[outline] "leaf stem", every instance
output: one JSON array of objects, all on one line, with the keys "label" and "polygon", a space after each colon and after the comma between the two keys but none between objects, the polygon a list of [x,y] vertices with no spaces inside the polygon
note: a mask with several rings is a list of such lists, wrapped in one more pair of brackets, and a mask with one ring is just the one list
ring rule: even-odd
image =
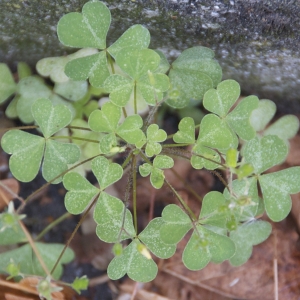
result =
[{"label": "leaf stem", "polygon": [[90,139],[83,138],[72,136],[53,136],[49,138],[52,139],[62,139],[77,140],[89,142],[94,143],[99,143],[99,141]]},{"label": "leaf stem", "polygon": [[70,243],[74,237],[77,231],[81,225],[91,209],[98,199],[99,196],[101,192],[100,192],[95,195],[93,200],[92,202],[84,213],[80,220],[76,226],[67,242],[59,256],[57,260],[50,273],[51,275],[54,272],[58,264],[65,252]]},{"label": "leaf stem", "polygon": [[1,127],[0,132],[12,130],[16,130],[27,129],[35,129],[40,127],[35,125],[30,125],[28,126],[22,126],[14,127],[2,128]]},{"label": "leaf stem", "polygon": [[68,217],[72,215],[68,212],[67,212],[52,222],[45,228],[40,232],[34,240],[37,241],[41,239],[44,235],[54,227],[60,223],[61,222],[68,218]]},{"label": "leaf stem", "polygon": [[136,81],[134,84],[134,114],[137,114],[137,96],[136,85]]},{"label": "leaf stem", "polygon": [[184,147],[192,145],[193,144],[185,143],[183,144],[164,144],[163,143],[162,148],[166,148],[166,147],[170,148],[177,147]]},{"label": "leaf stem", "polygon": [[175,195],[183,207],[188,213],[192,220],[192,221],[196,221],[197,219],[196,215],[193,212],[181,197],[178,193],[168,181],[166,178],[164,180],[165,182],[169,187]]},{"label": "leaf stem", "polygon": [[112,58],[109,52],[107,51],[106,50],[106,55],[109,62],[111,68],[112,74],[115,74],[114,63]]},{"label": "leaf stem", "polygon": [[93,131],[91,129],[86,127],[74,126],[69,125],[64,128],[75,129],[84,130],[89,131]]},{"label": "leaf stem", "polygon": [[132,163],[132,169],[133,187],[133,214],[134,224],[136,235],[137,233],[137,207],[136,203],[137,201],[137,181],[136,164],[136,156],[133,156]]}]

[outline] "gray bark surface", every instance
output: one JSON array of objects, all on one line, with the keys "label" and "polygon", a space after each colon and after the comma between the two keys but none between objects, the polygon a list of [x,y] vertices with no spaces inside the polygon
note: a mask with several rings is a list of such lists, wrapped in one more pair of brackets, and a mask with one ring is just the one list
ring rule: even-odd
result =
[{"label": "gray bark surface", "polygon": [[[171,60],[178,56],[182,50],[196,45],[206,46],[214,50],[217,58],[223,69],[224,79],[231,78],[240,82],[244,94],[255,94],[262,98],[269,98],[276,102],[281,112],[300,112],[300,9],[300,0],[158,0],[109,0],[104,2],[111,8],[112,18],[112,24],[108,38],[109,44],[116,40],[131,25],[139,23],[148,28],[151,34],[151,48],[163,50]],[[76,51],[60,45],[56,33],[56,25],[60,17],[69,12],[76,11],[80,12],[82,7],[86,0],[0,0],[0,61],[7,63],[14,69],[18,61],[24,61],[33,66],[40,58],[63,55]]]}]

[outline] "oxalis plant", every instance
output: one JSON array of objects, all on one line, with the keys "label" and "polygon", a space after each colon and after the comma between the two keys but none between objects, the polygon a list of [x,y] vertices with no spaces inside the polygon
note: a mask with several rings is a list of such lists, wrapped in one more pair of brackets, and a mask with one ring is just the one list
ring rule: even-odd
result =
[{"label": "oxalis plant", "polygon": [[[147,29],[140,25],[133,25],[116,41],[108,47],[106,37],[111,21],[110,10],[101,1],[90,1],[84,5],[81,13],[68,13],[61,18],[57,27],[58,38],[64,46],[84,49],[65,57],[45,58],[37,63],[37,72],[44,77],[50,77],[54,84],[50,87],[40,76],[32,76],[24,64],[19,67],[19,82],[16,83],[5,65],[1,65],[3,83],[1,102],[15,94],[5,113],[11,117],[19,117],[23,122],[31,125],[7,131],[2,137],[1,144],[4,151],[11,155],[9,162],[10,171],[17,180],[28,183],[34,179],[40,171],[49,185],[62,182],[67,191],[65,198],[65,206],[68,212],[75,215],[84,213],[76,231],[89,211],[94,208],[93,217],[97,224],[96,234],[102,241],[113,244],[114,257],[108,266],[107,273],[110,279],[117,280],[127,274],[132,280],[146,283],[156,277],[158,269],[153,257],[167,259],[174,255],[177,245],[188,232],[192,232],[182,254],[182,262],[189,270],[200,270],[210,262],[220,263],[228,259],[233,266],[242,265],[250,258],[253,246],[262,242],[268,238],[272,230],[271,223],[261,219],[264,213],[275,223],[286,218],[291,209],[291,195],[300,191],[300,167],[293,167],[274,172],[267,171],[284,161],[288,155],[289,145],[288,139],[297,133],[299,126],[298,118],[291,115],[285,116],[268,126],[276,111],[276,105],[270,100],[259,100],[255,95],[240,99],[240,85],[234,80],[221,81],[222,71],[211,50],[204,47],[194,47],[183,51],[177,59],[170,64],[162,52],[149,49],[150,35]],[[224,192],[210,191],[203,199],[199,211],[193,211],[165,177],[164,170],[173,168],[175,159],[189,160],[193,168],[222,171],[224,175]],[[138,231],[137,191],[137,176],[148,177],[154,189],[169,188],[177,200],[164,208],[160,217],[152,219],[142,231]],[[177,109],[186,107],[191,101],[196,105],[201,102],[208,112],[198,125],[191,116],[181,119],[176,133],[170,136],[154,122],[156,112],[162,103]],[[31,253],[31,246],[27,244],[20,248],[0,254],[0,269],[15,278],[23,274],[35,274],[47,276],[37,260],[33,269],[26,268],[24,253]],[[1,240],[6,240],[8,244],[24,242],[24,235],[19,221],[24,217],[10,205],[7,211],[1,214]],[[72,260],[72,252],[66,247],[54,245],[60,254],[57,261],[47,261],[52,270],[45,279],[48,283],[60,276],[62,263]],[[106,189],[124,176],[128,176],[125,197],[120,199],[109,194]],[[85,178],[85,170],[91,170],[98,182],[97,188]],[[86,278],[77,279],[73,286],[78,292],[87,286]],[[109,99],[99,108],[96,99],[103,94],[109,95]],[[45,244],[36,243],[39,252],[43,255]],[[51,298],[51,284],[46,293],[41,295]],[[24,131],[36,127],[37,135]],[[113,161],[125,157],[121,164]]]}]

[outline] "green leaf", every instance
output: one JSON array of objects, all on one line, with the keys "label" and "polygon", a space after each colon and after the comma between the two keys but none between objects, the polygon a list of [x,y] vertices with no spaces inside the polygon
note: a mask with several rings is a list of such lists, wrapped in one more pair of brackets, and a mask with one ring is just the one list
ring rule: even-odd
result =
[{"label": "green leaf", "polygon": [[115,131],[118,125],[119,121],[121,117],[121,109],[117,106],[110,102],[106,102],[102,107],[101,110],[96,110],[92,112],[89,118],[88,122],[91,129],[96,132],[100,132],[111,133]]},{"label": "green leaf", "polygon": [[44,98],[40,98],[33,103],[31,108],[33,117],[39,126],[43,134],[46,139],[48,138],[66,126],[70,123],[72,119],[72,115],[70,111],[66,106],[62,105],[53,106],[50,100]]},{"label": "green leaf", "polygon": [[300,183],[300,167],[293,167],[273,173],[263,175],[259,177],[259,181],[263,196],[266,211],[271,220],[277,222],[283,220],[287,216],[291,209],[292,204],[290,194],[294,194],[300,191],[299,181]]},{"label": "green leaf", "polygon": [[234,109],[234,110],[227,115],[226,120],[228,124],[240,138],[247,141],[252,139],[255,137],[256,133],[250,122],[250,116],[253,110],[257,108],[259,101],[259,99],[255,96],[249,96],[244,98],[243,98]]},{"label": "green leaf", "polygon": [[110,93],[109,97],[112,103],[116,105],[121,107],[125,106],[128,102],[134,86],[134,82],[130,79],[120,75],[115,74],[110,76],[105,80],[105,81],[103,85],[104,89],[108,92]]},{"label": "green leaf", "polygon": [[218,116],[211,114],[207,114],[202,120],[200,126],[200,132],[198,137],[197,144],[208,147],[215,148],[219,150],[225,150],[231,148],[229,147],[235,148],[235,141],[233,137],[232,133],[225,122],[223,122]]},{"label": "green leaf", "polygon": [[[193,149],[193,154],[191,158],[191,162],[192,166],[196,169],[200,169],[205,168],[209,170],[213,170],[221,166],[217,162],[221,163],[221,159],[219,154],[214,150],[200,144],[196,144]],[[197,156],[196,154],[200,155],[202,156]]]},{"label": "green leaf", "polygon": [[205,93],[203,100],[203,104],[206,109],[222,117],[224,117],[228,114],[229,110],[237,100],[240,95],[240,86],[236,81],[232,80],[226,80],[218,84],[217,89],[211,89]]},{"label": "green leaf", "polygon": [[[27,239],[18,221],[19,217],[19,216],[12,213],[11,214],[9,211],[4,213],[0,214],[0,245],[9,245],[16,244],[21,242],[25,242],[28,240]],[[12,224],[7,224],[9,223],[14,223]],[[6,219],[9,218],[9,220]]]},{"label": "green leaf", "polygon": [[192,227],[192,223],[190,219],[186,213],[180,208],[174,204],[170,204],[165,207],[162,213],[162,218],[164,222],[161,226],[160,232],[160,236],[162,241],[167,244],[177,244],[185,235]]},{"label": "green leaf", "polygon": [[214,55],[213,51],[204,47],[193,47],[182,52],[180,56],[173,62],[169,75],[171,84],[171,88],[168,95],[167,104],[175,108],[181,108],[187,105],[192,100],[201,101],[206,91],[215,86],[220,82],[222,75],[221,66],[213,59]]},{"label": "green leaf", "polygon": [[145,152],[148,157],[151,157],[160,153],[162,149],[162,146],[158,143],[165,141],[167,137],[166,133],[163,129],[159,129],[159,128],[157,124],[151,124],[147,129],[146,133],[147,137],[147,140],[143,139],[140,141],[136,143],[136,147],[139,148],[143,147],[143,146],[147,141]]},{"label": "green leaf", "polygon": [[163,93],[167,91],[169,88],[170,84],[168,76],[164,74],[158,74],[148,71],[148,74],[142,77],[137,81],[136,85],[138,90],[141,94],[145,100],[147,104],[154,106],[160,101],[161,101],[163,97]]},{"label": "green leaf", "polygon": [[[20,273],[41,276],[46,276],[44,271],[29,244],[25,245],[13,250],[8,251],[0,254],[0,272],[4,273],[7,265],[12,258],[14,263],[20,266]],[[34,243],[41,256],[45,264],[49,271],[52,269],[63,249],[65,245],[59,244],[52,244]],[[74,255],[73,251],[69,248],[67,248],[52,275],[54,279],[58,280],[61,277],[63,270],[62,264],[68,263],[74,259]]]},{"label": "green leaf", "polygon": [[99,189],[94,186],[86,179],[77,173],[71,172],[65,175],[63,179],[63,185],[68,191],[65,196],[65,206],[68,211],[72,214],[79,214],[83,212],[86,208],[94,196],[95,196],[99,193]]},{"label": "green leaf", "polygon": [[166,244],[161,240],[160,233],[160,229],[162,225],[165,222],[160,218],[155,218],[149,222],[146,228],[140,233],[138,237],[147,247],[153,254],[160,258],[165,259],[169,258],[174,255],[174,254],[176,250],[176,246],[175,244],[171,245]]},{"label": "green leaf", "polygon": [[234,266],[239,266],[245,263],[250,257],[252,253],[252,249],[254,245],[258,245],[267,239],[271,233],[272,227],[270,223],[263,221],[253,221],[255,222],[246,223],[238,227],[237,230],[230,232],[230,236],[231,240],[235,243],[236,248],[236,252],[230,259],[230,263]]},{"label": "green leaf", "polygon": [[42,98],[48,98],[52,95],[52,91],[49,87],[45,85],[44,81],[39,77],[34,76],[30,76],[23,79],[18,83],[18,92],[20,96],[16,106],[18,115],[22,122],[26,123],[30,123],[34,121],[31,110],[32,105],[37,99]]},{"label": "green leaf", "polygon": [[[46,140],[46,146],[42,171],[43,177],[48,181],[53,179],[67,170],[69,164],[72,164],[78,161],[80,157],[80,149],[77,145],[69,143],[63,143],[53,140]],[[62,181],[62,175],[52,182],[53,185]]]},{"label": "green leaf", "polygon": [[152,168],[152,170],[150,176],[150,181],[153,187],[157,189],[159,189],[163,186],[164,182],[164,178],[165,178],[164,174],[162,170],[157,168]]},{"label": "green leaf", "polygon": [[159,155],[155,157],[153,161],[153,167],[161,169],[165,169],[172,168],[174,165],[174,161],[171,157],[164,155]]},{"label": "green leaf", "polygon": [[80,48],[90,47],[95,48],[102,49],[106,48],[106,35],[110,25],[111,19],[111,15],[109,10],[104,3],[97,1],[90,1],[85,4],[82,9],[82,13],[78,13],[74,12],[64,15],[59,21],[57,26],[57,30],[59,41],[66,46]]},{"label": "green leaf", "polygon": [[133,116],[128,116],[124,121],[118,128],[116,132],[120,137],[130,144],[134,144],[145,138],[145,136],[142,130],[140,129],[143,125],[143,121],[140,115],[131,115]]},{"label": "green leaf", "polygon": [[111,133],[106,135],[101,138],[100,139],[99,143],[100,145],[100,149],[101,153],[107,154],[110,153],[111,149],[117,146],[117,141],[116,137],[114,133]]},{"label": "green leaf", "polygon": [[262,131],[273,117],[275,114],[276,110],[276,106],[274,102],[270,100],[264,99],[259,101],[258,106],[257,108],[252,111],[250,118],[250,122],[252,126],[257,132]]},{"label": "green leaf", "polygon": [[265,130],[263,134],[266,135],[276,135],[280,138],[284,140],[287,140],[293,138],[297,133],[299,129],[299,120],[296,116],[292,115],[285,115],[272,124]]},{"label": "green leaf", "polygon": [[68,81],[60,83],[56,83],[54,87],[53,91],[59,95],[71,101],[77,101],[81,99],[85,96],[88,91],[88,83],[85,81],[76,81],[68,80]]},{"label": "green leaf", "polygon": [[36,67],[37,71],[41,76],[46,77],[50,77],[51,80],[56,83],[61,83],[69,81],[69,77],[65,75],[65,67],[68,62],[74,59],[75,59],[92,55],[98,53],[98,50],[93,48],[84,48],[86,49],[81,49],[78,51],[72,54],[66,56],[56,57],[50,57],[44,58],[38,61]]},{"label": "green leaf", "polygon": [[220,193],[215,191],[213,191],[206,194],[202,202],[201,212],[200,213],[199,217],[199,221],[201,224],[205,224],[219,227],[224,228],[226,224],[226,215],[224,215],[224,213],[220,211],[220,207],[224,206],[226,201],[224,196]]},{"label": "green leaf", "polygon": [[19,62],[17,66],[17,70],[19,79],[20,80],[24,78],[28,77],[32,75],[32,72],[30,67],[27,63],[23,62]]},{"label": "green leaf", "polygon": [[107,65],[107,59],[106,54],[103,50],[102,52],[91,55],[90,56],[82,57],[72,60],[66,64],[65,71],[66,75],[70,78],[76,81],[79,80],[86,80],[88,77],[92,86],[97,87],[101,87],[106,78],[110,75]]},{"label": "green leaf", "polygon": [[[184,250],[182,258],[183,262],[188,269],[193,270],[199,270],[203,268],[207,265],[209,261],[216,263],[220,263],[226,260],[231,258],[235,252],[235,244],[227,236],[218,234],[201,226],[197,226],[198,233],[194,231],[189,241]],[[208,245],[203,246],[204,242]]]},{"label": "green leaf", "polygon": [[33,180],[36,176],[39,170],[44,151],[45,143],[44,138],[34,135],[18,130],[12,130],[5,133],[2,138],[1,143],[2,149],[7,153],[13,155],[10,157],[9,164],[10,170],[15,178],[23,182],[29,182]]},{"label": "green leaf", "polygon": [[190,101],[194,101],[198,103],[202,100],[203,96],[207,90],[213,87],[213,83],[210,77],[205,74],[200,73],[196,71],[190,70],[177,70],[176,68],[171,70],[169,74],[170,82],[170,88],[166,102],[170,106],[174,108],[179,109],[184,107],[188,105]]},{"label": "green leaf", "polygon": [[153,260],[148,258],[139,251],[138,248],[143,245],[136,239],[135,239],[126,247],[121,255],[115,257],[110,263],[107,270],[107,273],[110,279],[115,280],[119,279],[127,273],[130,278],[135,281],[142,282],[148,282],[152,280],[156,277],[158,269],[156,265]]},{"label": "green leaf", "polygon": [[122,176],[123,174],[123,170],[121,166],[115,163],[113,163],[109,162],[109,160],[102,156],[100,156],[92,160],[91,167],[92,165],[92,170],[98,181],[100,185],[100,189],[103,191],[105,188],[119,180]]},{"label": "green leaf", "polygon": [[134,25],[127,29],[118,40],[107,49],[110,54],[114,57],[116,57],[116,55],[122,51],[127,51],[126,47],[133,47],[136,49],[143,49],[148,47],[150,42],[150,34],[148,30],[144,27],[143,26],[138,24],[139,25]]},{"label": "green leaf", "polygon": [[4,102],[5,101],[16,92],[17,86],[15,82],[11,72],[7,65],[3,63],[0,63],[0,104]]},{"label": "green leaf", "polygon": [[173,137],[174,142],[177,143],[183,143],[194,144],[195,142],[195,124],[193,119],[189,117],[184,117],[180,122],[178,128],[179,126],[179,131],[175,133],[175,134]]},{"label": "green leaf", "polygon": [[81,277],[76,277],[72,284],[71,285],[72,288],[79,294],[80,294],[82,290],[87,290],[89,281],[86,275],[85,275]]},{"label": "green leaf", "polygon": [[119,52],[119,53],[116,57],[116,62],[119,67],[132,78],[136,80],[147,73],[149,71],[154,71],[158,66],[160,62],[160,57],[154,50],[148,49],[137,50],[133,48],[126,51]]},{"label": "green leaf", "polygon": [[155,50],[156,53],[159,54],[160,58],[160,63],[158,67],[155,71],[155,73],[160,73],[164,74],[169,70],[170,66],[170,65],[164,53],[159,50]]},{"label": "green leaf", "polygon": [[243,153],[246,162],[252,164],[256,173],[261,173],[278,164],[282,163],[285,159],[288,153],[288,148],[285,142],[278,137],[273,135],[268,135],[270,136],[265,136],[261,138],[256,137],[248,142],[245,146]]},{"label": "green leaf", "polygon": [[20,96],[19,95],[15,95],[15,96],[9,103],[6,109],[5,113],[8,118],[16,118],[18,117],[17,106],[18,101]]},{"label": "green leaf", "polygon": [[257,180],[254,176],[243,180],[234,180],[232,183],[232,193],[231,195],[226,187],[223,193],[225,198],[229,201],[233,207],[235,215],[239,221],[246,221],[253,220],[257,213],[259,203],[259,199],[257,187]]},{"label": "green leaf", "polygon": [[139,171],[141,175],[141,176],[145,177],[149,175],[151,172],[153,168],[150,164],[146,163],[143,163],[145,164],[139,166]]},{"label": "green leaf", "polygon": [[99,238],[104,241],[108,243],[114,243],[119,242],[123,240],[131,238],[135,236],[135,230],[133,225],[132,216],[129,210],[125,208],[124,204],[121,200],[106,193],[102,192],[97,203],[95,207],[94,214],[94,218],[97,224],[96,232]]}]

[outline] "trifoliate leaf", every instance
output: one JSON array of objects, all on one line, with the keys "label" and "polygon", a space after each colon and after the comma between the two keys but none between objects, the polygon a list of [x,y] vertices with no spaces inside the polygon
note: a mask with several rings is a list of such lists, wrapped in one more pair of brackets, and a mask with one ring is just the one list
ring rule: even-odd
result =
[{"label": "trifoliate leaf", "polygon": [[166,132],[162,129],[159,129],[158,125],[156,124],[151,124],[147,129],[146,133],[147,135],[147,142],[145,151],[147,156],[150,157],[157,155],[161,152],[162,148],[162,146],[158,143],[165,141],[167,137],[167,136]]},{"label": "trifoliate leaf", "polygon": [[15,82],[11,72],[7,65],[3,63],[0,63],[0,104],[4,102],[5,101],[16,92],[17,86]]},{"label": "trifoliate leaf", "polygon": [[[41,276],[46,276],[44,271],[34,253],[30,245],[27,244],[19,248],[5,252],[0,254],[0,272],[4,274],[7,265],[11,258],[15,264],[19,265],[21,273],[34,275]],[[60,244],[52,244],[34,243],[41,257],[49,271],[53,268],[56,262],[64,247],[64,245]],[[63,271],[62,264],[68,263],[74,259],[74,255],[73,251],[69,248],[67,248],[52,275],[54,279],[58,280],[61,276]]]},{"label": "trifoliate leaf", "polygon": [[83,212],[90,202],[95,195],[100,192],[99,189],[94,186],[86,179],[77,173],[73,172],[69,172],[64,176],[63,181],[64,186],[68,191],[65,196],[65,206],[68,211],[72,214],[79,214]]},{"label": "trifoliate leaf", "polygon": [[255,222],[246,223],[238,227],[237,230],[230,232],[230,239],[234,242],[236,247],[236,251],[230,259],[230,263],[234,266],[239,266],[245,263],[250,257],[252,253],[252,249],[254,245],[258,245],[264,241],[268,238],[272,230],[272,226],[267,222],[258,220],[260,221],[253,221]]},{"label": "trifoliate leaf", "polygon": [[162,241],[167,244],[177,244],[192,227],[192,221],[188,216],[181,208],[174,204],[170,204],[165,207],[162,213],[162,218],[164,222],[161,226],[160,232],[160,236]]},{"label": "trifoliate leaf", "polygon": [[132,216],[129,210],[125,208],[124,204],[121,200],[106,193],[102,192],[97,203],[95,207],[94,214],[94,218],[97,224],[96,232],[99,238],[104,241],[108,243],[114,243],[119,242],[126,239],[133,238],[136,233],[133,225]]},{"label": "trifoliate leaf", "polygon": [[263,175],[259,177],[259,181],[263,196],[266,211],[271,220],[277,222],[283,220],[287,216],[290,211],[292,206],[290,194],[294,194],[300,192],[300,167],[293,167],[287,169],[272,173]]},{"label": "trifoliate leaf", "polygon": [[243,153],[245,160],[253,166],[256,173],[261,173],[278,164],[282,163],[285,159],[288,153],[288,148],[286,144],[283,140],[278,137],[273,135],[269,135],[262,138],[257,137],[249,141],[245,146]]},{"label": "trifoliate leaf", "polygon": [[170,245],[166,244],[161,240],[160,233],[160,229],[162,225],[165,222],[160,218],[156,218],[152,220],[151,220],[145,229],[140,233],[138,237],[147,247],[153,254],[160,258],[166,259],[174,255],[174,254],[176,250],[176,245],[174,244]]},{"label": "trifoliate leaf", "polygon": [[186,143],[191,144],[195,143],[195,124],[193,119],[189,117],[184,117],[180,122],[178,126],[179,130],[173,137],[174,142],[177,143]]},{"label": "trifoliate leaf", "polygon": [[121,255],[115,257],[110,263],[107,270],[107,273],[110,279],[115,280],[119,279],[127,273],[130,278],[135,281],[142,282],[148,282],[152,280],[156,277],[158,269],[157,266],[153,260],[148,258],[139,251],[139,246],[144,246],[135,238],[123,251]]},{"label": "trifoliate leaf", "polygon": [[5,133],[2,138],[1,143],[2,149],[7,153],[13,155],[10,157],[9,164],[10,170],[15,178],[23,182],[29,182],[33,180],[36,176],[39,170],[44,151],[45,143],[44,138],[22,131],[18,130],[12,130]]}]

